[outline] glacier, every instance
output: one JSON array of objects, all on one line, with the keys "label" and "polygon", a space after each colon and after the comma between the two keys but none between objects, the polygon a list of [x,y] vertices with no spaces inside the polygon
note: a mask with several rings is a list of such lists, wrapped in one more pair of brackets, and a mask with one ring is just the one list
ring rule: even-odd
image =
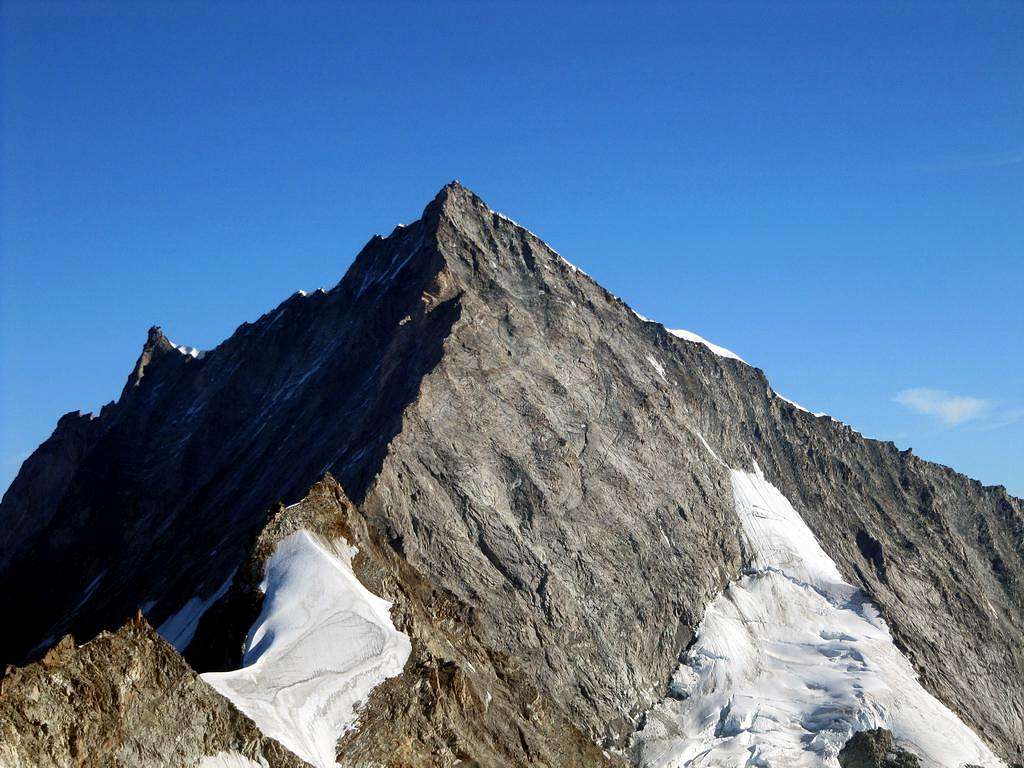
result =
[{"label": "glacier", "polygon": [[890,730],[901,747],[919,756],[924,768],[960,768],[967,764],[988,768],[1005,766],[970,728],[922,687],[912,666],[896,645],[877,609],[860,590],[847,583],[793,506],[754,464],[754,473],[728,468],[737,516],[741,524],[745,573],[708,606],[693,643],[670,683],[669,696],[648,712],[643,728],[633,740],[641,764],[658,768],[838,768],[838,753],[853,732],[879,727]]}]

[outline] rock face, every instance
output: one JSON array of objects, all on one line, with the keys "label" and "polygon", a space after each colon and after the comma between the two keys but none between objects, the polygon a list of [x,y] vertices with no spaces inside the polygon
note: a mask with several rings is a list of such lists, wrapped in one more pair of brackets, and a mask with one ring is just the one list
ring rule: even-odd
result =
[{"label": "rock face", "polygon": [[[327,473],[338,480],[333,492],[363,547],[367,587],[395,602],[415,645],[406,673],[383,684],[371,698],[361,729],[342,746],[367,761],[386,743],[424,765],[431,761],[415,744],[483,764],[604,760],[585,744],[624,745],[644,711],[661,696],[709,601],[741,572],[742,558],[728,474],[711,456],[705,442],[731,467],[759,466],[795,507],[848,580],[872,598],[930,690],[1008,759],[1024,742],[1024,511],[1020,500],[796,407],[775,395],[761,371],[647,322],[521,227],[495,213],[469,191],[455,183],[443,189],[416,223],[370,241],[334,290],[294,296],[201,357],[186,354],[154,328],[121,397],[94,419],[69,415],[26,464],[0,505],[0,611],[23,618],[0,639],[0,658],[21,662],[69,631],[87,638],[143,607],[158,626],[190,604],[213,603],[207,619],[181,636],[186,657],[201,671],[231,667],[257,600],[251,552],[277,501],[297,501]],[[494,709],[521,732],[468,715],[486,680]],[[527,726],[531,706],[542,707],[541,723]],[[54,563],[75,563],[54,578]],[[485,677],[465,673],[466,660]]]},{"label": "rock face", "polygon": [[178,654],[138,615],[114,633],[104,632],[79,648],[68,635],[39,661],[22,668],[9,668],[0,680],[0,764],[6,768],[132,768],[255,765],[277,768],[299,768],[306,765],[258,732],[257,728],[195,674]]},{"label": "rock face", "polygon": [[[277,511],[261,534],[252,555],[222,604],[245,603],[253,575],[259,573],[276,544],[300,529],[333,540],[341,539],[358,549],[353,566],[361,582],[376,594],[386,594],[394,602],[390,613],[397,628],[412,640],[412,654],[402,674],[379,685],[360,714],[359,727],[346,733],[338,749],[339,759],[346,766],[385,764],[406,766],[465,765],[609,766],[621,765],[623,761],[604,752],[570,723],[563,711],[538,693],[538,688],[515,660],[480,643],[471,607],[453,595],[427,582],[398,555],[379,532],[370,527],[333,477],[328,476],[313,487],[303,502]],[[232,631],[225,629],[225,616],[214,609],[206,616],[194,644],[243,633],[258,611],[257,601],[248,601],[250,609],[241,611]],[[226,667],[238,666],[237,659],[227,659]]]}]

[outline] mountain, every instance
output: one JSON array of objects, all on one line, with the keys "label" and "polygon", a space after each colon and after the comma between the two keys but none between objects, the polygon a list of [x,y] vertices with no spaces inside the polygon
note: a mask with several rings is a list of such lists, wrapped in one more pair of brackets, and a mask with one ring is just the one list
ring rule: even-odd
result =
[{"label": "mountain", "polygon": [[[68,632],[81,641],[115,630],[140,611],[206,680],[265,733],[311,764],[328,764],[332,740],[352,764],[668,764],[833,765],[852,732],[882,727],[927,765],[996,765],[1021,759],[1024,742],[1024,507],[1020,500],[802,409],[774,392],[762,372],[719,347],[641,317],[534,236],[455,182],[442,189],[417,222],[370,240],[334,289],[296,295],[204,354],[172,343],[154,327],[118,401],[94,416],[69,413],[25,464],[0,504],[0,611],[13,619],[0,637],[0,660],[31,663]],[[301,681],[316,713],[275,694]]]}]

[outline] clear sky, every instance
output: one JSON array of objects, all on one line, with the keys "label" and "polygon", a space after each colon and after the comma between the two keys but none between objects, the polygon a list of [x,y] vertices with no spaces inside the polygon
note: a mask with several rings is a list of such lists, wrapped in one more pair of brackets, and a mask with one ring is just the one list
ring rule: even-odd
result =
[{"label": "clear sky", "polygon": [[455,177],[543,238],[646,316],[705,335],[765,370],[777,390],[815,411],[827,411],[861,431],[1024,494],[1024,1],[599,4],[439,3],[422,4],[264,3],[106,3],[3,0],[0,47],[0,486],[5,488],[22,462],[67,410],[92,410],[117,396],[151,325],[159,323],[176,343],[209,348],[298,289],[334,285],[369,236],[415,218],[443,184]]}]

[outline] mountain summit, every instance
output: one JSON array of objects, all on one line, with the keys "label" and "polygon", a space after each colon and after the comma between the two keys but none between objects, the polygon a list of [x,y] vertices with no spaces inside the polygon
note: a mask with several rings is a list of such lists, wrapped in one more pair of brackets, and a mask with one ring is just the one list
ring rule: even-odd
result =
[{"label": "mountain summit", "polygon": [[[36,660],[65,635],[106,642],[137,611],[266,735],[312,765],[330,764],[332,749],[352,764],[588,764],[711,765],[751,752],[749,765],[833,766],[852,732],[881,727],[927,764],[997,766],[1024,750],[1024,506],[1020,500],[802,409],[775,393],[762,372],[717,346],[643,318],[534,236],[455,181],[442,189],[416,222],[370,240],[334,289],[297,294],[206,353],[175,345],[154,327],[119,399],[94,416],[68,413],[22,468],[0,505],[0,610],[10,621],[0,640],[0,659],[19,664]],[[302,659],[320,671],[303,701],[321,701],[327,715],[289,709],[278,695],[290,685],[280,658]],[[310,616],[319,617],[304,640],[287,633]],[[360,691],[367,699],[338,704],[337,691]],[[146,636],[134,624],[124,643]]]}]

